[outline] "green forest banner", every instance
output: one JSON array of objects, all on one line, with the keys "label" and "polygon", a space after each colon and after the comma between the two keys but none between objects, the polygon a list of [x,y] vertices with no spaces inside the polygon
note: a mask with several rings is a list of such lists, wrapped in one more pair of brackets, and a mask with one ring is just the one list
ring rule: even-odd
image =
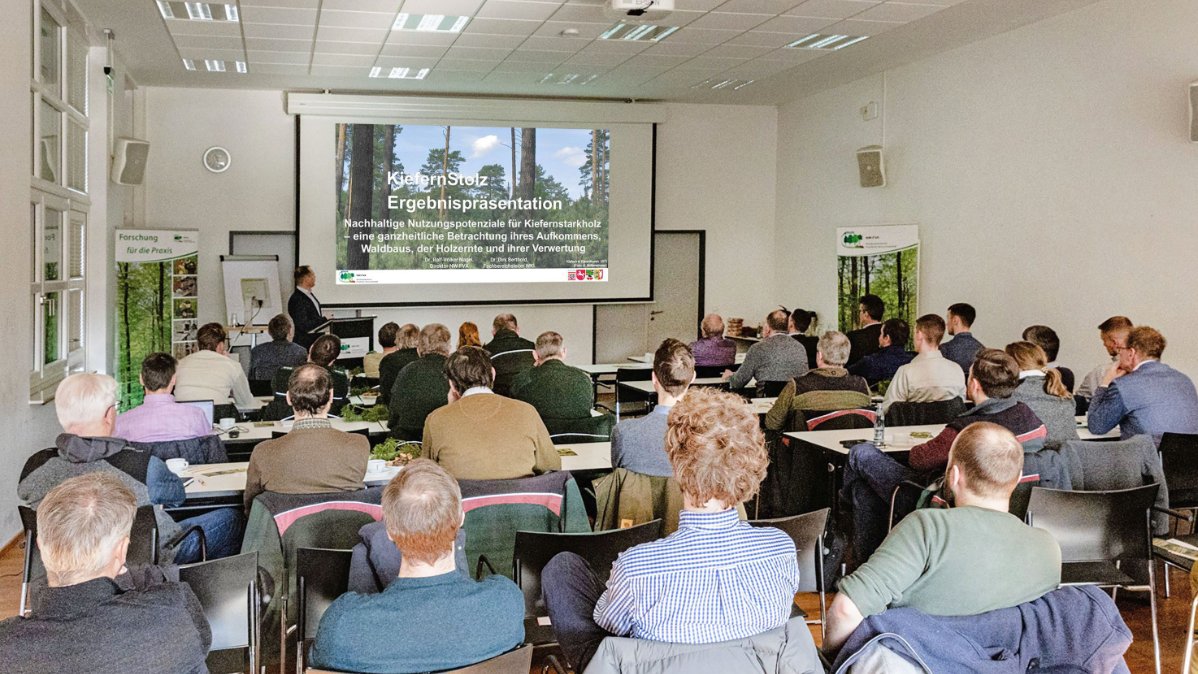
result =
[{"label": "green forest banner", "polygon": [[338,124],[335,129],[337,284],[608,281],[608,211],[611,132],[601,129],[473,127],[367,124]]},{"label": "green forest banner", "polygon": [[118,336],[117,373],[121,411],[140,405],[143,395],[139,380],[141,362],[150,352],[168,352],[180,359],[196,350],[197,311],[197,268],[198,232],[194,230],[155,230],[124,229],[116,231],[115,253],[118,275],[116,318]]},{"label": "green forest banner", "polygon": [[859,297],[868,294],[878,295],[885,302],[885,318],[901,318],[913,326],[918,314],[919,270],[919,242],[917,225],[889,225],[837,229],[838,281],[838,322],[841,330],[846,331],[858,327]]}]

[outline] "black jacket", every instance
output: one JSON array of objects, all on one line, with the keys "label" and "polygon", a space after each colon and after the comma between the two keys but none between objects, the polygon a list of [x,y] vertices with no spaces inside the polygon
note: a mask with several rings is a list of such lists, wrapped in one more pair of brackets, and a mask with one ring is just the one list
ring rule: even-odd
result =
[{"label": "black jacket", "polygon": [[304,292],[297,288],[289,298],[287,312],[294,325],[294,336],[293,341],[307,350],[316,339],[316,335],[308,335],[309,331],[321,325],[325,320],[318,309]]}]

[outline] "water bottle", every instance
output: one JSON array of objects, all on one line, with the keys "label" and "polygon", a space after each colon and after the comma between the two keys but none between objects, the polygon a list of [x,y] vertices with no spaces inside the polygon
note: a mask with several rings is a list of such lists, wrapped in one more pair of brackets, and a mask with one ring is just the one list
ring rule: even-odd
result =
[{"label": "water bottle", "polygon": [[885,446],[885,425],[884,416],[880,402],[875,405],[874,411],[876,416],[874,426],[874,437],[873,444],[878,447]]}]

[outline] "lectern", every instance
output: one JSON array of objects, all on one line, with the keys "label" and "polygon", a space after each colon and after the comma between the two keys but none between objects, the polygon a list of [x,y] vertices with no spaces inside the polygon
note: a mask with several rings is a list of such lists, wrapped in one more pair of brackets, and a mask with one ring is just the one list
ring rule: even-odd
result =
[{"label": "lectern", "polygon": [[313,335],[330,334],[338,336],[341,341],[341,353],[338,357],[338,364],[342,367],[349,369],[361,366],[363,357],[373,349],[374,327],[375,315],[367,316],[339,318],[332,318],[308,332]]}]

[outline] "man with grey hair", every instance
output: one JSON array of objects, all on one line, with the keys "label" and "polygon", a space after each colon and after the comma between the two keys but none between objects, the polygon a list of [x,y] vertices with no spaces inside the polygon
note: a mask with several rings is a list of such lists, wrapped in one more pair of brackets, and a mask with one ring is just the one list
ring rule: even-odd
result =
[{"label": "man with grey hair", "polygon": [[536,341],[534,354],[535,366],[518,374],[512,382],[511,397],[528,403],[534,407],[543,420],[557,419],[570,420],[590,418],[594,403],[594,387],[590,375],[580,369],[567,365],[564,361],[568,354],[562,337],[558,332],[548,331],[539,335]]},{"label": "man with grey hair", "polygon": [[391,390],[389,402],[391,435],[401,440],[421,441],[426,417],[434,410],[448,403],[449,385],[444,369],[446,360],[449,354],[450,331],[444,324],[434,323],[425,326],[420,330],[417,345],[418,359],[404,366],[397,376]]},{"label": "man with grey hair", "polygon": [[862,377],[851,374],[845,368],[851,349],[851,342],[845,334],[837,331],[828,331],[821,336],[817,343],[816,368],[788,382],[781,392],[765,419],[765,428],[770,431],[797,430],[805,429],[805,411],[829,411],[858,408],[868,406],[870,399],[868,384]]},{"label": "man with grey hair", "polygon": [[47,574],[48,586],[38,592],[32,614],[0,621],[0,670],[9,674],[30,674],[54,671],[114,674],[173,672],[206,673],[205,659],[211,643],[210,629],[198,600],[186,584],[165,581],[161,570],[149,566],[126,574],[125,563],[136,506],[134,494],[113,473],[93,472],[65,480],[46,495],[37,511],[39,553]]},{"label": "man with grey hair", "polygon": [[734,364],[737,350],[735,342],[724,337],[725,323],[720,315],[713,313],[707,315],[703,320],[700,327],[702,338],[691,343],[689,347],[693,353],[696,367],[727,367]]},{"label": "man with grey hair", "polygon": [[534,366],[535,362],[534,352],[535,348],[534,343],[519,336],[519,329],[516,317],[510,313],[501,313],[494,318],[492,331],[493,339],[484,347],[490,356],[496,372],[493,389],[496,394],[510,396],[512,383],[517,375]]},{"label": "man with grey hair", "polygon": [[[183,504],[186,497],[184,485],[179,476],[169,470],[161,459],[128,446],[125,440],[113,437],[116,414],[116,382],[111,376],[89,373],[70,375],[59,384],[55,398],[56,413],[65,432],[56,437],[56,446],[37,452],[26,462],[18,484],[18,497],[36,509],[51,489],[69,478],[91,472],[105,472],[116,476],[134,495],[138,506],[149,505],[175,507]],[[236,554],[240,549],[243,520],[238,509],[221,508],[176,523],[160,506],[155,511],[162,547],[160,555],[163,562],[189,563],[200,560],[199,536],[191,534],[177,541],[178,534],[195,524],[203,531],[209,559]]]}]

